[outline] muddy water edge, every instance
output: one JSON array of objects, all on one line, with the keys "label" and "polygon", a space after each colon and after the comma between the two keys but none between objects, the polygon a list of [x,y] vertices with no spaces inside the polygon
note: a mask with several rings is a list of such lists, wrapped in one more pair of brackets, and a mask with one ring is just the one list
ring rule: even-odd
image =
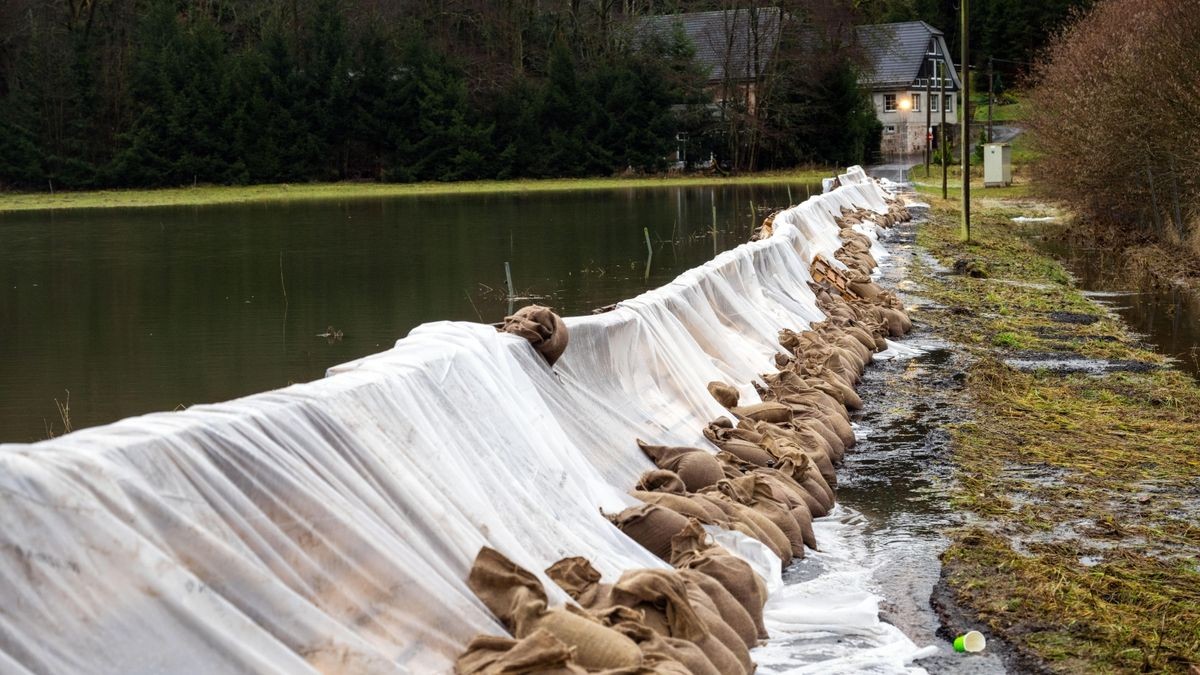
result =
[{"label": "muddy water edge", "polygon": [[960,523],[948,503],[949,478],[953,471],[948,425],[968,420],[970,413],[964,389],[968,357],[943,340],[921,317],[940,308],[919,294],[920,290],[908,277],[915,260],[928,264],[929,257],[915,246],[916,232],[928,215],[928,208],[909,207],[915,219],[886,231],[883,241],[892,255],[881,263],[881,284],[898,292],[914,321],[914,331],[901,342],[922,352],[914,357],[880,361],[867,370],[858,388],[865,407],[854,416],[859,442],[839,470],[838,499],[859,517],[878,590],[884,600],[881,607],[882,618],[896,626],[919,645],[937,645],[939,653],[916,663],[933,674],[986,674],[1029,670],[1016,653],[990,633],[987,651],[976,655],[953,653],[953,636],[984,627],[968,619],[956,605],[941,579],[940,556],[950,542],[944,532]]}]

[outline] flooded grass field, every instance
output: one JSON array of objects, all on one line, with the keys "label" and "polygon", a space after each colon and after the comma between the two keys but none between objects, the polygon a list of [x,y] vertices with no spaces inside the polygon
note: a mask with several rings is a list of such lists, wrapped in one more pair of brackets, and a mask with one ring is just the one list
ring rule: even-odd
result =
[{"label": "flooded grass field", "polygon": [[[801,183],[334,200],[191,207],[15,212],[0,214],[5,241],[0,256],[0,441],[26,442],[64,431],[55,400],[67,406],[74,429],[112,421],[130,415],[227,399],[322,376],[329,366],[387,348],[419,323],[441,319],[495,322],[509,310],[504,264],[509,261],[518,306],[535,300],[569,316],[633,296],[743,241],[768,210],[800,200],[820,186]],[[647,235],[654,255],[647,275]]]}]

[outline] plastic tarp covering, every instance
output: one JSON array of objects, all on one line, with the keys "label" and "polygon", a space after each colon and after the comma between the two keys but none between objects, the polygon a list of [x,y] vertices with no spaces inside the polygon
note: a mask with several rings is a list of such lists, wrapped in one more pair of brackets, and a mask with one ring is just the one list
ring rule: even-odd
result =
[{"label": "plastic tarp covering", "polygon": [[[747,399],[758,400],[748,383],[770,367],[779,328],[802,328],[822,318],[809,287],[808,263],[817,252],[829,259],[840,244],[832,216],[842,207],[886,210],[881,189],[856,169],[840,177],[841,186],[778,215],[774,237],[737,247],[606,314],[569,318],[570,346],[553,371],[525,341],[481,324],[440,322],[422,325],[388,351],[336,367],[321,380],[223,403],[133,418],[30,445],[0,445],[0,673],[303,672],[416,673],[447,671],[472,635],[505,632],[464,583],[479,547],[489,544],[535,572],[566,556],[586,556],[611,582],[625,569],[665,566],[602,517],[636,502],[626,494],[640,473],[652,467],[633,441],[712,448],[700,433],[706,422],[727,413],[705,390],[710,379],[738,383]],[[918,653],[913,643],[881,628],[864,592],[847,600],[858,609],[789,606],[777,559],[751,539],[723,532],[723,542],[754,562],[777,590],[768,609],[778,639],[816,629],[878,636],[866,649],[884,649],[899,668]],[[543,576],[554,603],[568,598]]]}]

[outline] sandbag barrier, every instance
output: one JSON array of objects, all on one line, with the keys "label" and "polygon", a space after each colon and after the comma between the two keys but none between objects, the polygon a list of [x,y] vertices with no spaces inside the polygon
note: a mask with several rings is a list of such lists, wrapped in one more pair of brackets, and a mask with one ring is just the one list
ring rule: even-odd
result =
[{"label": "sandbag barrier", "polygon": [[[849,415],[863,406],[855,388],[873,355],[887,348],[886,338],[906,335],[913,328],[898,298],[870,279],[876,266],[869,238],[854,227],[865,222],[884,228],[911,218],[899,198],[887,198],[887,212],[844,208],[836,221],[842,246],[833,254],[840,267],[818,256],[812,261],[810,286],[826,319],[803,330],[781,330],[775,371],[752,383],[761,400],[743,404],[737,388],[727,382],[710,381],[707,392],[731,414],[711,421],[702,432],[719,452],[693,447],[667,447],[636,441],[641,451],[658,468],[643,473],[629,494],[643,503],[608,516],[620,530],[674,569],[629,569],[610,585],[585,557],[563,558],[545,570],[545,574],[577,603],[550,609],[540,579],[492,548],[482,548],[471,570],[467,584],[515,638],[476,636],[456,662],[455,670],[463,675],[524,672],[751,674],[756,669],[748,651],[769,637],[763,619],[767,587],[749,563],[715,543],[704,526],[736,531],[763,544],[786,565],[818,547],[812,520],[827,515],[835,504],[836,467],[856,442]],[[529,329],[529,317],[509,317],[505,323],[527,326],[522,333],[536,348],[548,338],[545,329]],[[776,214],[769,215],[753,238],[771,237]],[[556,317],[536,308],[538,326],[555,326]]]}]

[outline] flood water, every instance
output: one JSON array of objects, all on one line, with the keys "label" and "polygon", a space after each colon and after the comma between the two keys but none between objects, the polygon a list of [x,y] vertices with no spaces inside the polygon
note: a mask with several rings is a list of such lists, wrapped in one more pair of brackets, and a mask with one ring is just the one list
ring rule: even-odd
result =
[{"label": "flood water", "polygon": [[[455,195],[221,206],[38,212],[0,215],[0,442],[31,442],[63,429],[55,403],[68,401],[74,429],[109,422],[126,416],[227,399],[321,377],[327,367],[387,348],[419,323],[443,319],[497,322],[508,312],[504,262],[510,262],[514,291],[571,316],[639,294],[743,241],[769,208],[782,208],[820,186],[782,183],[773,185],[626,189],[471,196]],[[645,227],[649,231],[654,257],[647,277]],[[331,330],[342,338],[317,337]],[[718,232],[712,232],[714,206]],[[751,203],[760,211],[752,220]]]},{"label": "flood water", "polygon": [[1062,260],[1086,294],[1111,309],[1158,351],[1176,359],[1179,368],[1200,378],[1200,294],[1176,289],[1142,289],[1124,270],[1123,261],[1111,250],[1092,247],[1071,238],[1047,237],[1041,234],[1041,245],[1047,251]]}]

